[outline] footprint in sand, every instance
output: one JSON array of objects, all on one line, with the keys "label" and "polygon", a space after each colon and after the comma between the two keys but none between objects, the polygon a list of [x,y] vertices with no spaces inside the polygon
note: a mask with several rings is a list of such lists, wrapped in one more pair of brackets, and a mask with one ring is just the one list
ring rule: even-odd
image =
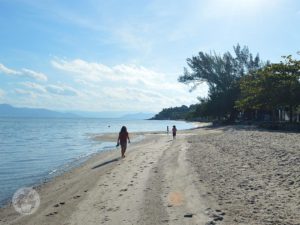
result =
[{"label": "footprint in sand", "polygon": [[58,207],[65,204],[65,202],[61,202],[59,203],[54,205],[53,207]]},{"label": "footprint in sand", "polygon": [[80,195],[76,195],[78,196],[73,196],[73,199],[77,199],[81,197]]},{"label": "footprint in sand", "polygon": [[212,219],[212,221],[207,222],[207,224],[212,225],[212,224],[216,224],[216,222],[221,221],[223,220],[225,215],[227,214],[221,210],[218,209],[216,210],[215,211],[210,208],[207,208],[205,211],[207,215],[209,215]]},{"label": "footprint in sand", "polygon": [[54,212],[52,212],[46,215],[47,216],[52,216],[58,214],[58,212],[56,211]]}]

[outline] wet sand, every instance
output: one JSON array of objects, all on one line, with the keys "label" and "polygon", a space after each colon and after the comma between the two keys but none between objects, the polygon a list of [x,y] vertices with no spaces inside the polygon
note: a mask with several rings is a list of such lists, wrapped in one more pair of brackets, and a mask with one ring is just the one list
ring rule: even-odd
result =
[{"label": "wet sand", "polygon": [[[164,133],[150,133],[136,134],[145,136],[142,141],[130,144],[125,159],[121,159],[119,149],[96,155],[81,166],[56,178],[37,189],[41,197],[41,204],[36,213],[28,216],[21,216],[15,212],[11,206],[0,210],[0,224],[44,225],[51,224],[76,225],[103,224],[136,224],[140,225],[167,224],[201,224],[205,225],[222,224],[300,224],[300,134],[262,131],[249,128],[235,127],[217,128],[203,128],[179,132],[175,141],[171,136]],[[97,138],[102,140],[115,139],[116,134],[108,134]]]}]

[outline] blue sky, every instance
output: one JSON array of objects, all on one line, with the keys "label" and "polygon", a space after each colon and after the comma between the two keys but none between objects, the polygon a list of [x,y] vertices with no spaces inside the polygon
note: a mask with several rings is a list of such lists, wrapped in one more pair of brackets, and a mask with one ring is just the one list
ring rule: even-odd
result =
[{"label": "blue sky", "polygon": [[115,111],[133,111],[156,112],[165,107],[187,105],[197,102],[196,96],[206,96],[207,88],[204,84],[191,94],[188,87],[176,81],[186,65],[186,58],[196,55],[200,51],[215,51],[219,53],[232,50],[232,46],[238,43],[249,46],[251,52],[259,54],[263,60],[279,61],[281,55],[294,54],[300,50],[300,29],[300,1],[296,0],[174,0],[117,0],[104,1],[98,0],[73,1],[49,0],[0,0],[0,103],[9,103],[17,106],[40,107],[58,110]]}]

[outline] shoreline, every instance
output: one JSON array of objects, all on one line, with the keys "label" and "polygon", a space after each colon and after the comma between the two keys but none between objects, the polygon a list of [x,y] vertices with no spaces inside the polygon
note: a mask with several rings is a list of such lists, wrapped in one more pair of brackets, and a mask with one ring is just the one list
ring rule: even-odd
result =
[{"label": "shoreline", "polygon": [[[50,170],[42,176],[39,179],[21,187],[18,188],[24,187],[24,186],[29,187],[37,188],[42,185],[49,182],[56,177],[61,176],[65,173],[70,171],[80,166],[88,161],[88,160],[96,155],[104,153],[108,151],[115,151],[115,145],[106,147],[106,145],[98,151],[87,155],[80,156],[76,158],[69,162],[66,162],[57,167]],[[91,141],[101,142],[105,142],[107,143],[111,142],[115,143],[117,139],[117,132],[104,132],[106,133],[93,134],[89,134]],[[130,132],[132,142],[138,142],[142,141],[144,135],[153,133],[157,134],[160,133],[164,133],[164,131],[140,131],[142,132],[136,131],[138,132]],[[11,201],[13,194],[3,199],[0,204],[0,209],[7,207]]]},{"label": "shoreline", "polygon": [[[47,193],[55,190],[60,192],[59,195],[64,195],[60,190],[66,185],[64,181],[65,179],[76,180],[76,176],[87,171],[84,171],[89,169],[93,170],[99,168],[101,169],[100,174],[104,174],[108,170],[113,167],[123,159],[120,156],[120,150],[118,147],[117,150],[111,149],[92,154],[92,155],[79,165],[74,167],[69,170],[65,171],[58,175],[50,178],[46,181],[41,182],[43,183],[32,185],[31,187],[39,193],[42,201],[44,195],[46,195],[46,203],[43,203],[46,209],[51,204],[55,205],[54,201],[56,194],[52,194],[49,199]],[[21,215],[14,210],[11,200],[7,200],[9,201],[2,207],[0,207],[0,215],[5,217],[0,219],[0,224],[7,224],[8,221],[11,224],[19,224],[19,220],[23,218],[28,218],[32,215],[26,216]],[[141,146],[150,141],[145,137],[144,139],[137,142],[133,142],[128,146],[127,155],[134,151],[138,151],[137,146]],[[115,138],[117,137],[117,133],[105,133],[94,137],[99,141],[107,140],[111,140],[112,136]],[[145,135],[149,136],[162,135],[166,134],[162,131],[152,132],[135,132],[129,133],[134,136]],[[44,208],[42,205],[39,209],[33,216],[39,213],[40,208]],[[66,187],[66,191],[71,188]],[[90,182],[89,184],[85,186],[91,186]],[[88,190],[84,190],[85,194]],[[32,224],[29,221],[28,224]],[[133,149],[131,149],[133,145]],[[17,222],[13,221],[17,220]]]},{"label": "shoreline", "polygon": [[[67,173],[71,172],[76,169],[88,164],[91,159],[95,157],[99,158],[99,157],[108,155],[116,150],[115,145],[110,147],[106,147],[102,149],[97,152],[75,159],[71,162],[65,163],[61,165],[57,168],[52,170],[44,176],[40,178],[40,180],[24,186],[19,188],[27,187],[31,187],[34,189],[39,189],[43,188],[43,186],[47,184],[53,180],[62,176]],[[139,132],[131,132],[130,134],[131,144],[136,143],[142,142],[146,135],[157,134],[166,134],[166,131],[143,131]],[[97,142],[116,142],[118,133],[110,133],[106,133],[94,134],[90,136],[90,139]],[[0,211],[7,208],[7,207],[11,207],[11,201],[13,196],[9,196],[3,200],[0,205]],[[200,122],[192,122],[184,121],[188,123],[194,124],[195,127],[191,128],[184,129],[181,131],[196,129],[204,125]],[[51,171],[56,170],[54,173]],[[52,177],[51,174],[55,174]],[[121,149],[117,148],[119,152],[119,150]]]},{"label": "shoreline", "polygon": [[[45,174],[39,181],[26,185],[26,187],[31,187],[34,189],[39,189],[43,188],[44,185],[50,182],[54,179],[64,175],[66,173],[72,172],[72,171],[81,167],[89,163],[90,160],[95,157],[99,158],[103,156],[105,157],[111,153],[111,152],[115,152],[117,148],[112,146],[108,147],[105,147],[97,152],[89,154],[90,155],[80,157],[75,159],[70,162],[65,163]],[[113,140],[116,142],[118,133],[104,133],[102,134],[98,134],[90,138],[94,141],[102,142],[109,142]],[[132,134],[134,137],[132,141],[132,143],[137,143],[142,141],[142,138],[139,136],[142,136],[148,133],[150,134],[152,132],[133,132]],[[9,196],[5,199],[4,199],[0,205],[0,210],[10,206],[11,202],[12,196]]]},{"label": "shoreline", "polygon": [[[24,135],[15,135],[13,130],[9,130],[4,140],[2,153],[4,153],[1,163],[3,172],[1,176],[1,209],[5,206],[18,188],[26,185],[35,186],[47,181],[53,177],[59,175],[73,167],[73,163],[76,166],[100,151],[105,150],[114,149],[116,137],[112,137],[112,143],[101,143],[93,141],[91,137],[98,133],[118,132],[123,122],[131,126],[130,131],[150,130],[163,130],[170,121],[150,122],[139,120],[121,120],[108,120],[90,119],[86,118],[81,121],[60,121],[55,120],[50,122],[45,118],[37,118],[43,120],[36,123],[33,121],[20,118],[18,124],[20,133],[24,130]],[[193,127],[193,124],[182,123],[178,123],[179,127],[184,128]],[[16,118],[11,118],[12,120],[6,121],[8,126],[14,122]],[[43,128],[51,124],[51,130],[47,130]],[[13,156],[10,152],[14,152]],[[37,132],[30,132],[34,130]]]}]

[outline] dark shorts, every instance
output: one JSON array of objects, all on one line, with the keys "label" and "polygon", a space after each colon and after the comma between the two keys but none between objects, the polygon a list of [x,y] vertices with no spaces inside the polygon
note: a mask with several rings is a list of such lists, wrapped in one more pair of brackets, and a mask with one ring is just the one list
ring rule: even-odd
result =
[{"label": "dark shorts", "polygon": [[127,142],[122,142],[120,143],[121,147],[126,149],[127,147]]},{"label": "dark shorts", "polygon": [[173,136],[176,136],[176,133],[173,133]]}]

